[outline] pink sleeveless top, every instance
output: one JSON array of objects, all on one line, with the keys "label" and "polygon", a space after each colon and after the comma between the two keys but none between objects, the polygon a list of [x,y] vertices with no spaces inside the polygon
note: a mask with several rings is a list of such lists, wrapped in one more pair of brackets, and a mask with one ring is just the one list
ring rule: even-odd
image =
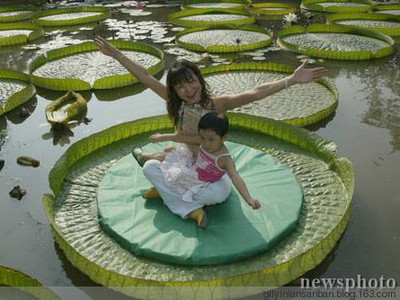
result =
[{"label": "pink sleeveless top", "polygon": [[229,156],[229,153],[222,154],[217,156],[215,156],[207,152],[200,146],[198,150],[198,154],[196,162],[196,170],[198,174],[198,179],[207,182],[214,182],[219,180],[226,172],[226,171],[220,168],[217,163],[218,159],[223,156]]}]

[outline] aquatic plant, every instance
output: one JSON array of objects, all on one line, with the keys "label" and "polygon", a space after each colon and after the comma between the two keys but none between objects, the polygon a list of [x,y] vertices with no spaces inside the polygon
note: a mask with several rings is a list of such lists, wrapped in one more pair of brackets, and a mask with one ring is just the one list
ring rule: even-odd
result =
[{"label": "aquatic plant", "polygon": [[217,52],[236,52],[257,49],[271,44],[273,35],[272,32],[253,26],[243,26],[239,28],[223,26],[216,26],[211,28],[207,27],[199,28],[192,28],[179,32],[176,36],[176,44],[188,49],[196,51]]},{"label": "aquatic plant", "polygon": [[192,9],[190,10],[186,10],[173,13],[170,14],[169,17],[170,22],[177,26],[188,27],[203,27],[215,25],[242,25],[251,24],[255,22],[255,17],[247,12],[239,10],[231,9]]},{"label": "aquatic plant", "polygon": [[5,287],[3,286],[10,287],[14,287],[33,296],[38,299],[49,300],[61,300],[52,290],[46,288],[37,280],[17,270],[9,268],[4,266],[0,266],[0,286]]},{"label": "aquatic plant", "polygon": [[9,24],[0,24],[0,46],[8,46],[20,44],[25,44],[33,41],[39,38],[43,35],[43,30],[38,26],[34,24],[30,23],[11,23]]},{"label": "aquatic plant", "polygon": [[[50,187],[55,195],[44,195],[44,205],[52,226],[55,239],[72,264],[96,282],[137,298],[177,297],[183,299],[193,298],[200,295],[204,298],[242,297],[257,292],[253,287],[258,286],[261,292],[267,287],[283,285],[300,276],[320,263],[333,248],[343,232],[350,217],[351,200],[354,188],[354,173],[351,162],[344,158],[336,158],[336,145],[306,130],[273,120],[242,114],[229,114],[232,129],[230,141],[247,145],[268,153],[290,168],[297,178],[303,190],[304,198],[298,227],[269,251],[239,262],[200,267],[165,264],[158,261],[143,259],[132,255],[123,249],[100,229],[98,223],[96,205],[96,191],[106,171],[120,159],[129,153],[133,144],[145,143],[149,134],[155,131],[172,130],[172,125],[167,116],[154,117],[118,125],[81,140],[70,147],[51,170],[49,176]],[[252,289],[236,289],[240,287],[252,286]]]},{"label": "aquatic plant", "polygon": [[352,1],[344,0],[304,0],[301,4],[301,8],[310,10],[314,11],[332,13],[354,13],[369,12],[373,6],[373,2],[369,0],[350,0]]},{"label": "aquatic plant", "polygon": [[252,13],[263,16],[274,17],[280,17],[283,15],[294,13],[298,10],[297,6],[291,4],[281,3],[272,3],[268,2],[270,3],[255,3],[250,6],[249,9]]},{"label": "aquatic plant", "polygon": [[84,118],[87,112],[87,103],[85,99],[78,93],[70,91],[63,96],[46,106],[45,110],[46,116],[47,121],[53,126],[67,126],[70,121],[75,120],[80,120]]},{"label": "aquatic plant", "polygon": [[376,58],[390,55],[394,50],[394,41],[390,37],[374,31],[365,29],[358,29],[336,25],[313,24],[305,28],[297,25],[283,30],[279,33],[278,44],[293,51],[318,57],[325,58],[351,60],[359,60]]},{"label": "aquatic plant", "polygon": [[7,69],[0,69],[0,116],[12,110],[22,104],[26,102],[34,96],[36,92],[35,87],[30,83],[30,79],[28,75],[23,73]]},{"label": "aquatic plant", "polygon": [[13,22],[26,20],[31,18],[33,14],[37,9],[37,7],[24,5],[25,6],[19,5],[21,6],[13,5],[15,6],[0,7],[0,23]]},{"label": "aquatic plant", "polygon": [[369,13],[364,13],[360,14],[335,14],[327,17],[327,22],[330,23],[358,28],[365,28],[374,30],[390,36],[400,36],[400,16],[393,16],[381,14]]},{"label": "aquatic plant", "polygon": [[[304,126],[317,122],[331,114],[336,109],[338,102],[338,92],[333,83],[326,79],[316,82],[292,86],[278,93],[263,99],[235,109],[235,112],[240,112],[269,118],[286,122],[293,125]],[[293,72],[292,68],[286,65],[274,63],[250,63],[223,65],[215,67],[208,67],[201,70],[213,94],[218,95],[239,93],[252,88],[258,84],[277,80],[281,79]]]},{"label": "aquatic plant", "polygon": [[76,7],[74,8],[64,8],[56,9],[45,11],[39,13],[34,16],[34,21],[43,26],[69,26],[78,24],[89,23],[98,21],[103,20],[109,17],[110,13],[107,8],[101,7]]},{"label": "aquatic plant", "polygon": [[193,0],[187,0],[182,2],[182,9],[206,9],[211,8],[224,9],[228,8],[229,9],[244,9],[247,3],[245,1],[239,0],[209,0],[205,1]]},{"label": "aquatic plant", "polygon": [[[77,91],[95,89],[108,89],[130,85],[138,82],[138,79],[126,71],[116,60],[102,54],[97,49],[95,42],[86,42],[77,45],[49,51],[46,55],[42,55],[30,62],[29,69],[31,74],[32,82],[37,85],[46,88],[56,90],[73,90]],[[110,42],[120,49],[124,55],[136,61],[140,64],[145,67],[153,74],[155,74],[163,70],[163,53],[158,49],[147,45],[118,40],[115,40]]]},{"label": "aquatic plant", "polygon": [[393,15],[400,16],[400,4],[378,4],[373,7],[373,12],[376,13],[390,14]]}]

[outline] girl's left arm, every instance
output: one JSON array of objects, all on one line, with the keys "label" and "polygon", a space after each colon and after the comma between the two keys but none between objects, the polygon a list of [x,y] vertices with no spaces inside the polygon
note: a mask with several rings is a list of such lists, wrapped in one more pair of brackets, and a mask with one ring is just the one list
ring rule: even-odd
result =
[{"label": "girl's left arm", "polygon": [[246,202],[255,209],[257,209],[261,206],[259,201],[252,198],[249,193],[248,189],[244,181],[238,173],[232,158],[228,157],[224,157],[220,159],[220,161],[219,166],[227,171],[234,185]]},{"label": "girl's left arm", "polygon": [[295,71],[293,74],[283,79],[272,82],[268,82],[257,86],[251,89],[241,93],[232,95],[224,95],[214,98],[213,100],[216,110],[222,112],[245,105],[251,102],[259,100],[271,95],[285,88],[298,83],[307,83],[319,79],[326,71],[325,67],[310,68],[312,69],[306,68],[307,61],[304,61]]}]

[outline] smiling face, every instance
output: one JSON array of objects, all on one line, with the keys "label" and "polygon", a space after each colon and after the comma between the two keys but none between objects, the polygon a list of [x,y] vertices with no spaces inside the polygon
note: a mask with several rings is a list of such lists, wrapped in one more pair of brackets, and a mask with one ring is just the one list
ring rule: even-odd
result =
[{"label": "smiling face", "polygon": [[217,134],[214,130],[206,129],[205,130],[201,129],[199,130],[200,142],[200,143],[204,150],[210,153],[214,153],[221,149],[223,145],[225,138],[225,136],[221,136]]},{"label": "smiling face", "polygon": [[188,103],[193,104],[199,102],[201,99],[202,90],[202,86],[198,78],[195,74],[191,74],[191,77],[186,80],[179,83],[174,86],[174,88],[179,98]]}]

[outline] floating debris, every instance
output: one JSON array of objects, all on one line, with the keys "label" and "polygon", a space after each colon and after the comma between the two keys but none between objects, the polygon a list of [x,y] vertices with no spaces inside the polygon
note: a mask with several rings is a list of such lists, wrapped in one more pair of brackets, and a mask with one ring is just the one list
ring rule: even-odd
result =
[{"label": "floating debris", "polygon": [[70,121],[74,120],[78,120],[83,119],[87,112],[87,103],[85,99],[78,93],[70,91],[68,93],[54,101],[45,107],[47,121],[53,126],[58,126],[62,127],[67,126]]},{"label": "floating debris", "polygon": [[0,159],[0,172],[2,170],[5,164],[5,160],[4,159]]},{"label": "floating debris", "polygon": [[41,162],[37,159],[27,156],[21,156],[17,158],[17,163],[20,165],[26,166],[39,167],[40,163]]},{"label": "floating debris", "polygon": [[15,186],[9,193],[9,195],[13,198],[17,198],[19,200],[23,199],[21,198],[28,192],[24,189],[21,189],[19,185]]}]

